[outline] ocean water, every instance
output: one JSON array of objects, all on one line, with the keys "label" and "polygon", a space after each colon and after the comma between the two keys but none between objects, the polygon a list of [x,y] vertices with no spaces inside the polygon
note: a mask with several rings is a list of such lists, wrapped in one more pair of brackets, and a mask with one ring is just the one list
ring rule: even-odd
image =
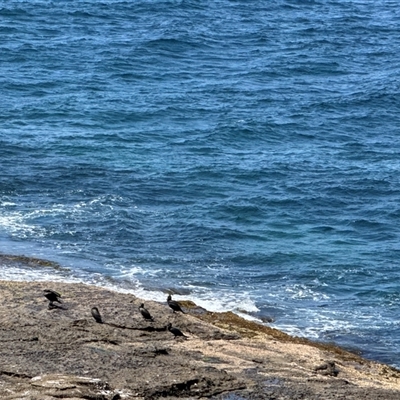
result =
[{"label": "ocean water", "polygon": [[278,0],[274,1],[219,0],[207,2],[188,0],[86,1],[0,0],[0,253],[50,259],[60,266],[6,262],[0,272],[0,279],[43,279],[87,282],[132,292],[146,299],[165,300],[165,291],[174,291],[176,299],[185,298],[214,311],[230,310],[258,320],[274,319],[271,325],[292,334],[335,343],[361,352],[365,356],[400,368],[400,8],[395,1]]}]

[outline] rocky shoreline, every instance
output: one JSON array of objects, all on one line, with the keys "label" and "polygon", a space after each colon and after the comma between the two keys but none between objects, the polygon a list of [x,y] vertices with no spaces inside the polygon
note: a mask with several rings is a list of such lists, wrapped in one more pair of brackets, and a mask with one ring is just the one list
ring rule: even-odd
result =
[{"label": "rocky shoreline", "polygon": [[[166,303],[144,302],[155,321],[144,319],[138,308],[143,301],[131,294],[125,294],[90,285],[53,282],[26,282],[0,281],[0,399],[20,399],[34,400],[69,399],[115,400],[120,399],[213,399],[217,400],[278,399],[377,399],[394,400],[400,398],[400,371],[386,365],[367,360],[333,345],[322,344],[291,336],[272,328],[245,320],[232,313],[211,313],[190,302],[180,302],[186,314],[175,312]],[[62,304],[54,303],[56,307],[48,307],[49,302],[42,294],[46,288],[62,293]],[[93,306],[98,307],[104,323],[97,323],[90,313]],[[175,337],[166,327],[169,322],[188,337]]]}]

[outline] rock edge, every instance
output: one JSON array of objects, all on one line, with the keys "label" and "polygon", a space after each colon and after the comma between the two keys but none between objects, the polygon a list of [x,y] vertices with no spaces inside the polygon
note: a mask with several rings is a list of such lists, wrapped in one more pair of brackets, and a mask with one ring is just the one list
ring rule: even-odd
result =
[{"label": "rock edge", "polygon": [[[142,300],[131,294],[125,294],[90,285],[53,282],[24,282],[0,281],[0,392],[0,399],[97,399],[101,400],[134,399],[223,399],[227,400],[260,399],[396,399],[400,398],[400,371],[385,365],[366,360],[336,346],[321,344],[288,335],[275,329],[243,319],[232,313],[210,313],[189,302],[180,302],[188,314],[174,313],[166,304]],[[51,309],[42,293],[44,289],[50,289],[62,294],[62,303]],[[155,321],[144,320],[138,309],[143,301]],[[187,337],[176,337],[166,329],[168,322],[182,331]],[[93,306],[98,307],[104,323],[97,323],[90,313]]]}]

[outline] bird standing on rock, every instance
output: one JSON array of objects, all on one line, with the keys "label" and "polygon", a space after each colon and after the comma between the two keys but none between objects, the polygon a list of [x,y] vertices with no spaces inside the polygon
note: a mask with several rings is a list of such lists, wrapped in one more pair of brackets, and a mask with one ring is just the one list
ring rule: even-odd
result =
[{"label": "bird standing on rock", "polygon": [[167,325],[167,329],[174,335],[174,340],[177,337],[182,337],[186,338],[188,337],[181,332],[178,328],[172,327],[172,324],[170,323]]},{"label": "bird standing on rock", "polygon": [[50,302],[51,303],[55,302],[62,303],[60,299],[61,296],[62,295],[57,292],[56,292],[52,290],[47,289],[43,290],[43,292],[44,295]]},{"label": "bird standing on rock", "polygon": [[58,309],[62,309],[65,310],[65,308],[61,307],[63,306],[58,305],[53,302],[49,302],[48,306],[48,310]]},{"label": "bird standing on rock", "polygon": [[103,323],[103,321],[99,311],[97,307],[94,307],[91,309],[91,313],[93,317],[97,323]]},{"label": "bird standing on rock", "polygon": [[149,312],[144,306],[144,303],[142,303],[139,308],[139,310],[144,319],[151,321],[154,321],[154,319]]},{"label": "bird standing on rock", "polygon": [[179,303],[173,300],[172,299],[171,295],[168,295],[167,300],[167,302],[169,306],[173,311],[175,313],[177,311],[181,311],[184,315],[185,313],[182,309]]}]

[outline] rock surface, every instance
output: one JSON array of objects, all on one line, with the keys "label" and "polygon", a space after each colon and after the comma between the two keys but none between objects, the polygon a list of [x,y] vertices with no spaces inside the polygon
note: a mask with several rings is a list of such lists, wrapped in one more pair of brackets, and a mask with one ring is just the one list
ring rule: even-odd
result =
[{"label": "rock surface", "polygon": [[[217,400],[271,399],[347,399],[400,400],[400,372],[388,366],[366,360],[339,348],[292,337],[274,329],[245,320],[231,313],[210,313],[190,303],[181,302],[187,314],[175,313],[165,304],[148,301],[144,304],[154,318],[154,322],[144,319],[137,308],[143,301],[131,294],[119,293],[93,286],[47,282],[20,282],[0,281],[0,398],[33,400],[70,399],[116,400],[121,399],[200,399],[209,398]],[[43,295],[44,288],[62,293],[62,304],[48,308],[49,303]],[[188,338],[176,337],[166,329],[168,322],[180,329]],[[104,323],[97,323],[90,313],[93,306],[98,307]]]}]

